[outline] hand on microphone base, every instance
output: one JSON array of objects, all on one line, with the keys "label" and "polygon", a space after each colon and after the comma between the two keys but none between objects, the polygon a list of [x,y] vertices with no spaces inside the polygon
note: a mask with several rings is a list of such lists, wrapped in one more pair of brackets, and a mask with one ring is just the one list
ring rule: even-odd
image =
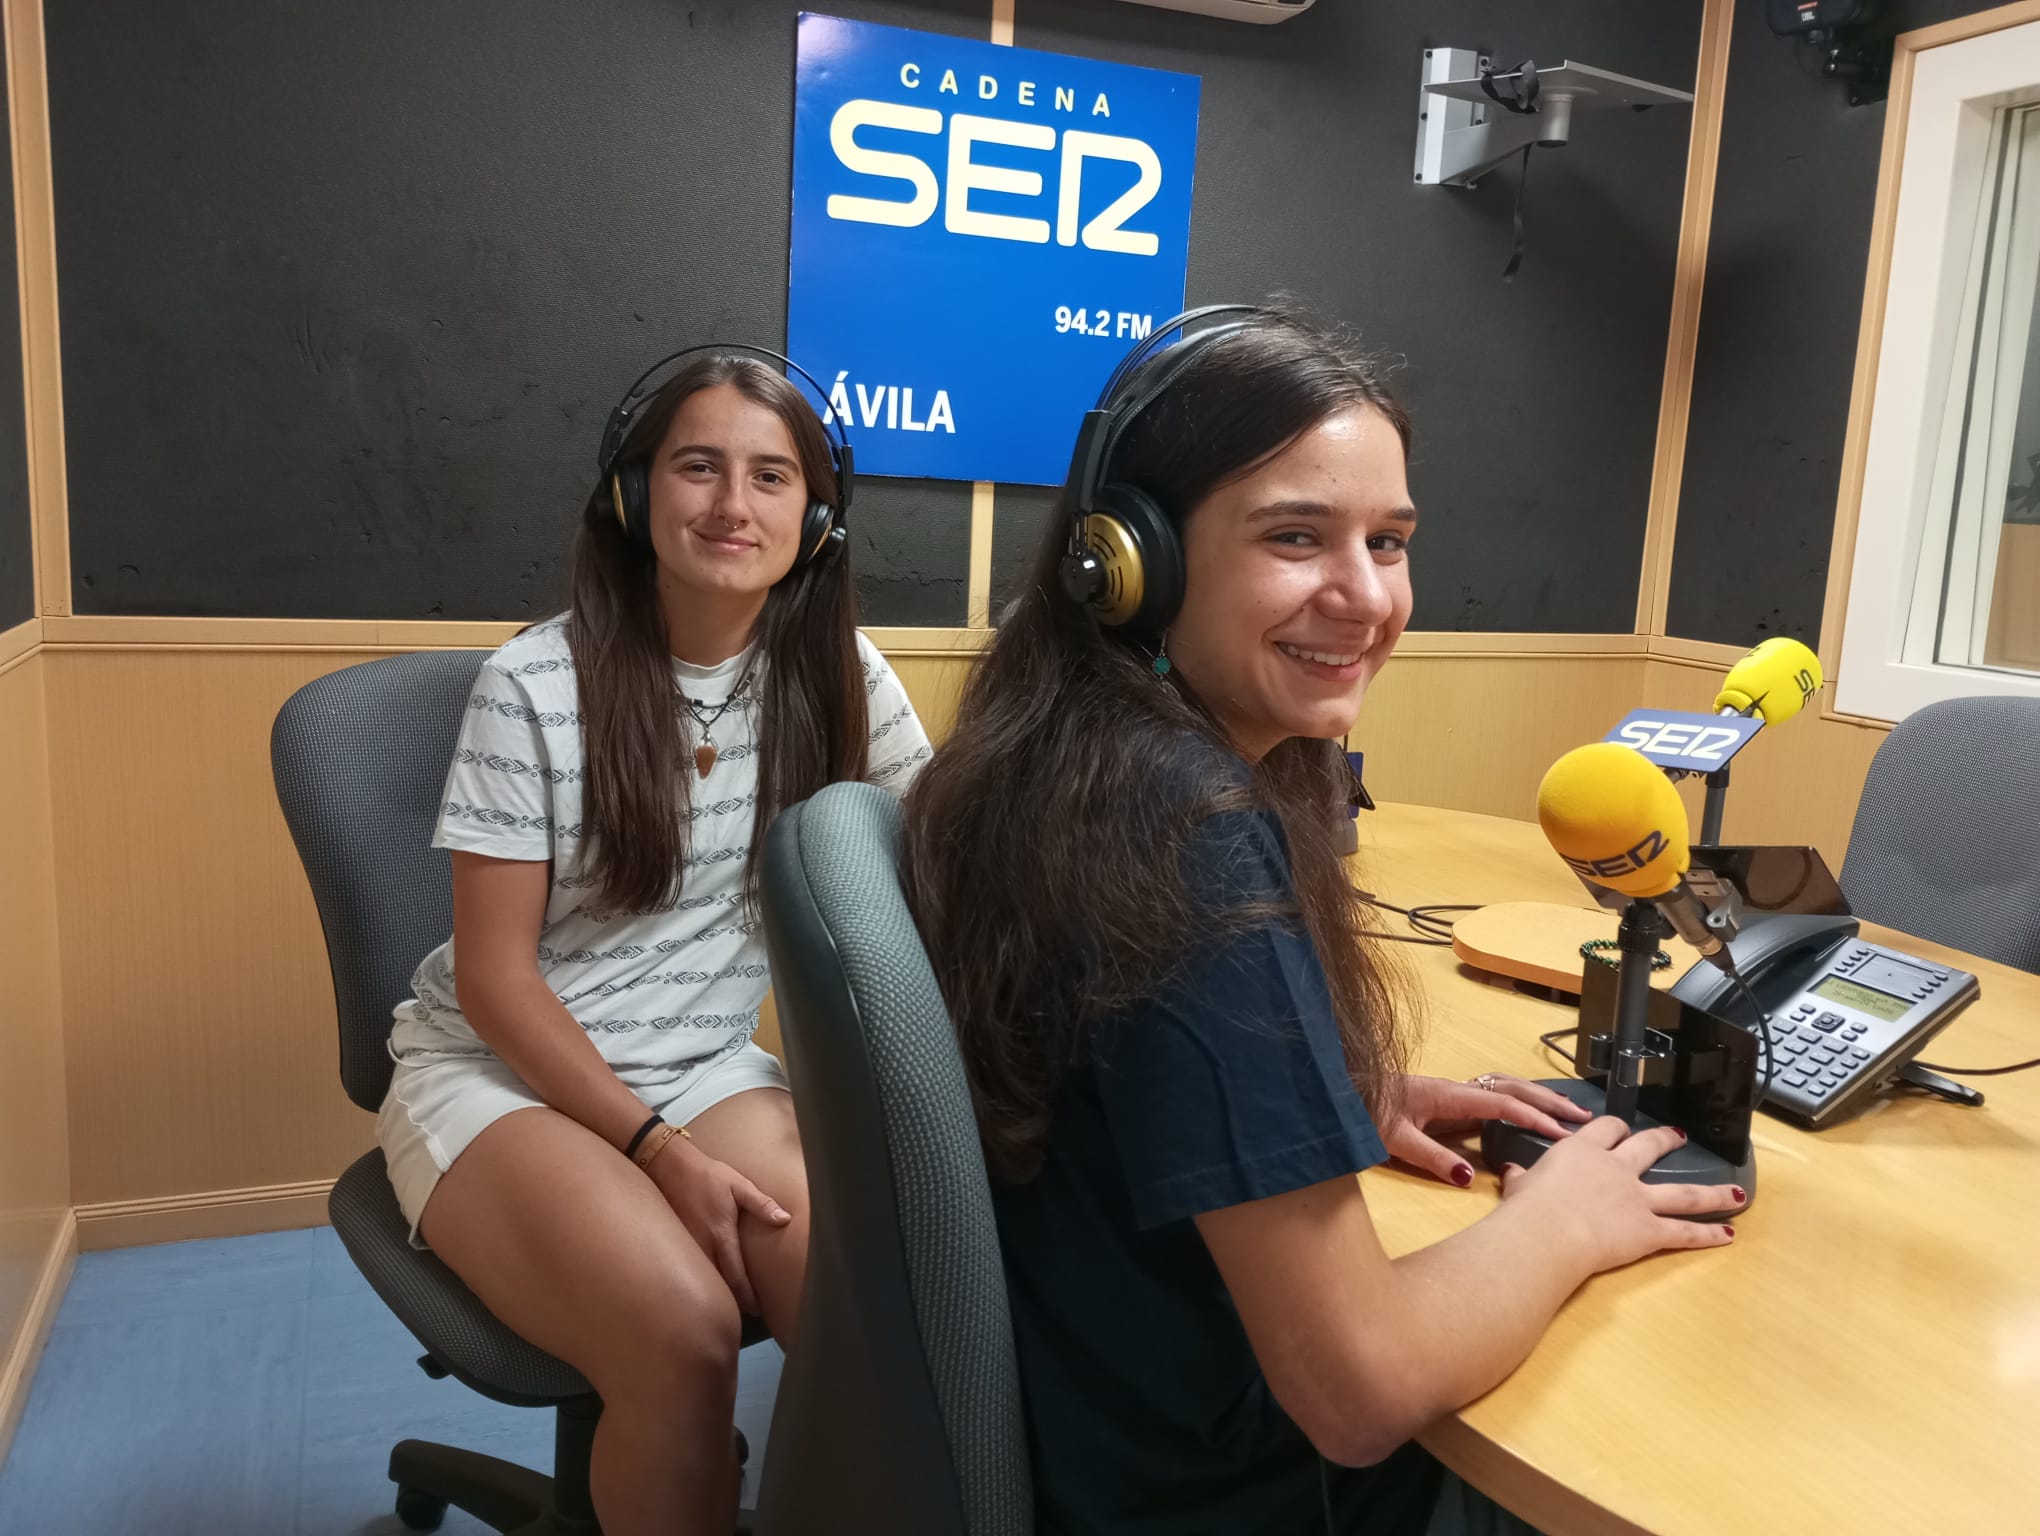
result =
[{"label": "hand on microphone base", "polygon": [[1591,1117],[1561,1095],[1522,1079],[1496,1074],[1487,1074],[1471,1083],[1414,1075],[1403,1077],[1400,1111],[1382,1120],[1380,1130],[1384,1147],[1395,1159],[1465,1189],[1473,1184],[1473,1169],[1459,1153],[1436,1138],[1462,1136],[1483,1125],[1503,1121],[1520,1122],[1525,1129],[1545,1133],[1545,1145]]},{"label": "hand on microphone base", "polygon": [[[1746,1144],[1743,1160],[1735,1164],[1689,1140],[1662,1156],[1640,1175],[1644,1183],[1730,1185],[1743,1188],[1748,1198],[1736,1209],[1739,1213],[1755,1203],[1756,1175],[1753,1145]],[[1508,1164],[1529,1168],[1554,1144],[1553,1139],[1503,1121],[1489,1121],[1483,1128],[1481,1146],[1482,1163],[1498,1176]],[[1539,1083],[1597,1117],[1604,1112],[1606,1094],[1600,1085],[1578,1079],[1548,1079]],[[1631,1132],[1640,1132],[1658,1127],[1661,1123],[1650,1116],[1639,1114]],[[1720,1221],[1720,1212],[1690,1214],[1682,1218],[1695,1221]]]}]

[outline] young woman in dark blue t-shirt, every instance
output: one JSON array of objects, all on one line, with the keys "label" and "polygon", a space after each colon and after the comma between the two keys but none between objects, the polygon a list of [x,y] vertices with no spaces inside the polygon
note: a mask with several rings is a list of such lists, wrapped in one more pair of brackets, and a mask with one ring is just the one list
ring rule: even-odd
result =
[{"label": "young woman in dark blue t-shirt", "polygon": [[[1582,1114],[1545,1089],[1506,1077],[1492,1090],[1405,1074],[1409,988],[1365,933],[1369,916],[1336,852],[1331,815],[1345,772],[1338,747],[1411,614],[1408,419],[1371,369],[1310,328],[1267,314],[1135,373],[1123,396],[1154,392],[1120,436],[1098,481],[1143,490],[1182,547],[1182,597],[1165,623],[1105,622],[1064,581],[1069,523],[1058,525],[968,686],[955,730],[907,799],[908,891],[964,1048],[1001,1226],[1043,1531],[1128,1533],[1436,1531],[1443,1471],[1407,1441],[1420,1427],[1487,1392],[1525,1357],[1565,1297],[1590,1275],[1664,1249],[1727,1244],[1729,1227],[1674,1217],[1735,1206],[1732,1191],[1640,1182],[1678,1135],[1594,1120],[1506,1185],[1494,1212],[1448,1240],[1391,1261],[1376,1236],[1356,1172],[1394,1156],[1464,1186],[1473,1169],[1426,1131],[1497,1115],[1559,1135]],[[1514,1525],[1491,1507],[1473,1526]]]}]

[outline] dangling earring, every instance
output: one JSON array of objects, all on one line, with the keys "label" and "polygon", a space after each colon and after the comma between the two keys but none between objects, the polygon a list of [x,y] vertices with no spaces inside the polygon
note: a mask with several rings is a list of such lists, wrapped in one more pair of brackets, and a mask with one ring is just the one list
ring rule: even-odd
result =
[{"label": "dangling earring", "polygon": [[1166,652],[1167,632],[1163,631],[1157,651],[1152,661],[1152,670],[1158,678],[1165,677],[1170,672],[1172,664]]}]

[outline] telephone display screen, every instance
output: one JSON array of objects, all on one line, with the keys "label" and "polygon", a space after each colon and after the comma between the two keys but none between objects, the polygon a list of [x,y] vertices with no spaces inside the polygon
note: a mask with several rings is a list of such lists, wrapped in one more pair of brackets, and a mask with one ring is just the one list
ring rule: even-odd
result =
[{"label": "telephone display screen", "polygon": [[1927,986],[1932,978],[1929,972],[1916,966],[1905,964],[1885,955],[1875,955],[1855,970],[1854,979],[1869,987],[1900,994]]},{"label": "telephone display screen", "polygon": [[1815,995],[1844,1005],[1881,1020],[1896,1021],[1907,1014],[1913,1005],[1906,1000],[1871,988],[1842,976],[1828,975],[1809,989]]}]

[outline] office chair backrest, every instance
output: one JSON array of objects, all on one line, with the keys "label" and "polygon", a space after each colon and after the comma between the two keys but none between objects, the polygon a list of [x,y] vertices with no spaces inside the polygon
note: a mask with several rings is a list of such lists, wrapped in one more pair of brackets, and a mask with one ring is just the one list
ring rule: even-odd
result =
[{"label": "office chair backrest", "polygon": [[1879,748],[1868,773],[1840,879],[1851,908],[1867,919],[2040,974],[2040,764],[2040,700],[1993,696],[1957,699],[1929,705],[1898,724]]},{"label": "office chair backrest", "polygon": [[809,1267],[798,1334],[782,1375],[758,1507],[760,1536],[813,1536],[853,1529],[907,1536],[1020,1536],[1033,1530],[1031,1483],[1000,1250],[967,1082],[949,1018],[902,893],[898,873],[899,809],[890,796],[867,784],[835,784],[781,816],[767,834],[761,888],[774,988],[809,1176],[812,1214]]},{"label": "office chair backrest", "polygon": [[395,1004],[410,993],[410,979],[418,963],[452,933],[449,855],[430,847],[446,776],[484,651],[464,650],[406,654],[345,668],[304,686],[285,703],[272,727],[270,756],[279,802],[307,874],[325,935],[336,993],[342,1082],[351,1101],[368,1110],[379,1108],[393,1070],[386,1048]]}]

